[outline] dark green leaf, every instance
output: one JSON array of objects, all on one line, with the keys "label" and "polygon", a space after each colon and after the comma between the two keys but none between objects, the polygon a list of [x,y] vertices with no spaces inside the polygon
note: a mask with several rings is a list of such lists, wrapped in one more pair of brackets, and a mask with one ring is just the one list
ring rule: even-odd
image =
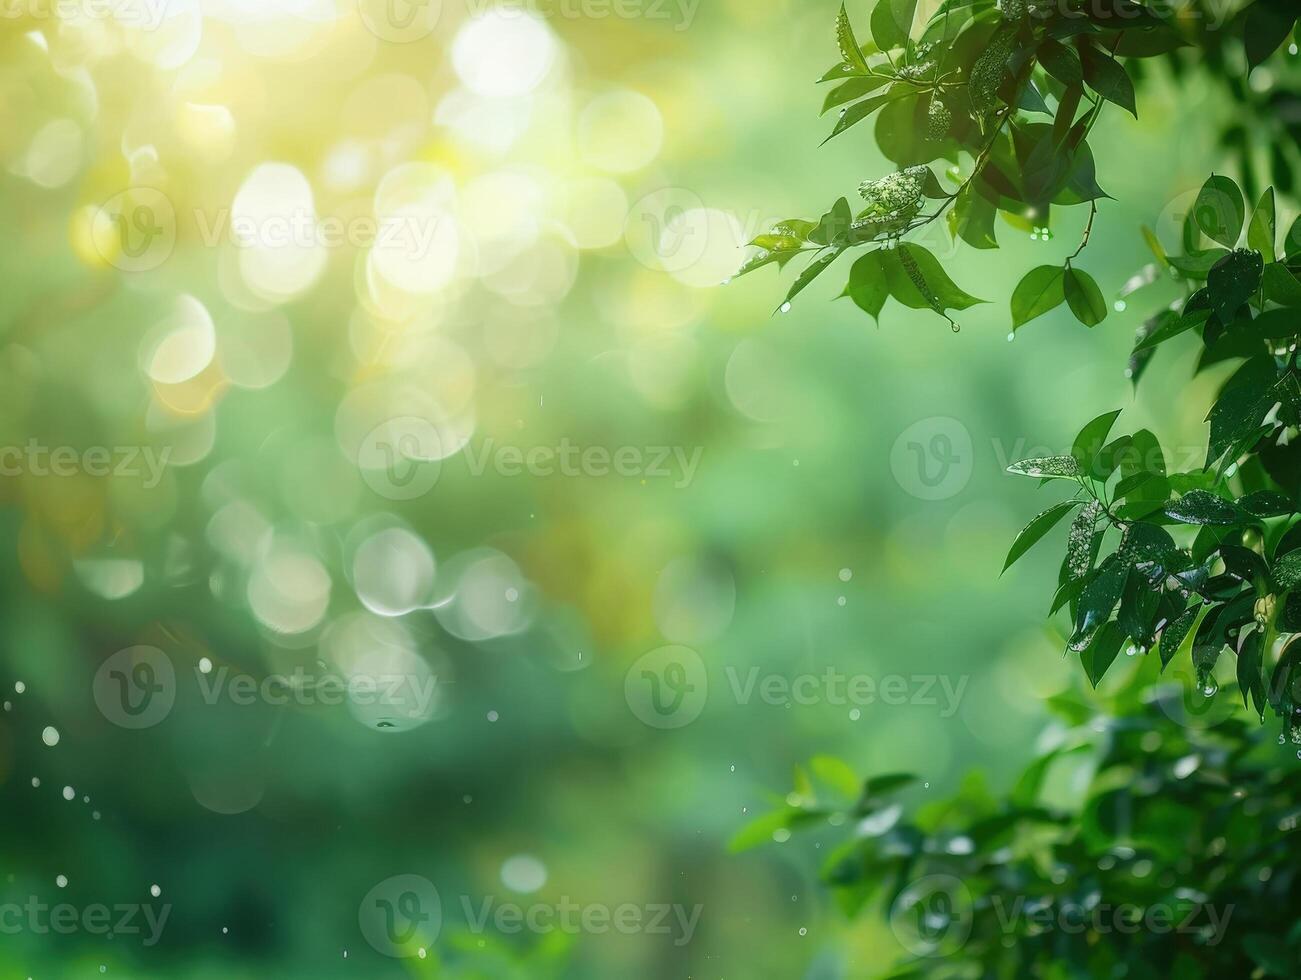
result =
[{"label": "dark green leaf", "polygon": [[1208,274],[1207,285],[1215,312],[1223,324],[1230,324],[1237,313],[1255,293],[1260,286],[1263,272],[1263,262],[1260,253],[1250,250],[1234,250],[1214,265]]},{"label": "dark green leaf", "polygon": [[882,250],[882,260],[893,297],[905,306],[915,309],[930,309],[942,314],[949,309],[962,310],[985,301],[968,294],[957,286],[949,277],[933,254],[921,246],[910,242],[900,242],[896,248]]},{"label": "dark green leaf", "polygon": [[873,39],[882,51],[905,47],[908,41],[918,0],[878,0],[872,13],[870,23]]},{"label": "dark green leaf", "polygon": [[1230,501],[1204,490],[1191,490],[1180,498],[1166,505],[1164,512],[1169,518],[1180,523],[1195,525],[1229,526],[1249,522],[1249,517],[1241,513]]},{"label": "dark green leaf", "polygon": [[1115,660],[1123,643],[1125,636],[1123,629],[1115,622],[1108,622],[1098,630],[1092,641],[1081,655],[1081,661],[1092,686],[1096,688],[1111,665]]},{"label": "dark green leaf", "polygon": [[1102,322],[1108,315],[1108,306],[1096,282],[1087,272],[1071,267],[1064,269],[1063,285],[1066,301],[1076,318],[1087,327],[1092,327]]},{"label": "dark green leaf", "polygon": [[1121,64],[1109,55],[1099,50],[1090,44],[1084,44],[1080,50],[1084,81],[1101,97],[1126,109],[1132,114],[1137,116],[1133,82]]},{"label": "dark green leaf", "polygon": [[1163,629],[1159,646],[1159,652],[1163,668],[1168,665],[1178,651],[1191,630],[1202,607],[1198,604],[1183,611]]},{"label": "dark green leaf", "polygon": [[1101,414],[1083,427],[1077,435],[1072,446],[1072,456],[1079,464],[1082,470],[1087,471],[1105,444],[1108,436],[1121,410]]}]

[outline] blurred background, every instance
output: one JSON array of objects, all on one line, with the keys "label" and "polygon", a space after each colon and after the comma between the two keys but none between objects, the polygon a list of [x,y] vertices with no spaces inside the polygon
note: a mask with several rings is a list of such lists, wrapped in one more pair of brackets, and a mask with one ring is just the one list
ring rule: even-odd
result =
[{"label": "blurred background", "polygon": [[[816,215],[888,169],[865,126],[828,144],[816,79],[835,62],[834,3],[787,0],[426,0],[8,0],[0,5],[0,543],[4,605],[0,700],[0,973],[15,977],[850,977],[879,973],[899,950],[883,922],[843,920],[817,884],[817,836],[731,856],[726,845],[812,755],[839,755],[858,773],[916,772],[918,801],[978,777],[1005,789],[1046,721],[1041,700],[1075,679],[1057,632],[1043,624],[1057,567],[1051,547],[998,576],[1013,534],[1062,493],[1002,475],[1013,460],[1066,448],[1083,421],[1122,406],[1124,432],[1149,425],[1184,466],[1199,462],[1205,434],[1169,396],[1209,399],[1216,371],[1186,389],[1193,357],[1161,352],[1137,398],[1123,372],[1134,329],[1162,286],[1088,332],[1063,307],[1009,338],[1008,296],[1024,271],[1074,252],[1086,214],[1058,211],[1047,237],[1000,224],[1001,251],[954,250],[937,222],[926,241],[961,287],[991,302],[962,313],[960,334],[932,314],[888,306],[879,326],[838,295],[844,276],[828,275],[775,317],[788,281],[770,269],[724,287],[750,239],[781,218]],[[1109,112],[1093,138],[1106,200],[1081,264],[1113,298],[1149,258],[1138,226],[1169,230],[1218,158],[1206,118],[1228,119],[1230,107],[1196,74],[1171,85],[1157,73],[1140,97],[1140,122]]]}]

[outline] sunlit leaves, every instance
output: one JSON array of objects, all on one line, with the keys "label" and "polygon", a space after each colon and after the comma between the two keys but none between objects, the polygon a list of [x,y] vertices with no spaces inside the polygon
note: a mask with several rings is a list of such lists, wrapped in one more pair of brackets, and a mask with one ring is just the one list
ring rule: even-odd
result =
[{"label": "sunlit leaves", "polygon": [[1083,427],[1077,435],[1072,447],[1072,456],[1078,463],[1083,471],[1087,471],[1106,443],[1112,428],[1121,411],[1117,410],[1096,417]]}]

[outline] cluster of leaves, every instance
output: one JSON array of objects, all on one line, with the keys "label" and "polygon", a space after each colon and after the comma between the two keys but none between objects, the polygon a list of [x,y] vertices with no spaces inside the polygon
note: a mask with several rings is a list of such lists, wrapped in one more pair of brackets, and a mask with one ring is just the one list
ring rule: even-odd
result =
[{"label": "cluster of leaves", "polygon": [[1280,635],[1301,633],[1301,522],[1293,521],[1301,496],[1301,378],[1297,340],[1301,330],[1301,220],[1278,242],[1273,189],[1263,194],[1248,222],[1244,196],[1234,181],[1217,175],[1206,182],[1184,224],[1182,255],[1168,255],[1154,236],[1148,236],[1158,262],[1183,287],[1184,297],[1145,323],[1139,331],[1129,370],[1137,381],[1157,348],[1186,333],[1199,333],[1203,347],[1197,370],[1230,361],[1241,363],[1225,382],[1209,415],[1210,431],[1204,466],[1189,472],[1170,472],[1156,437],[1147,430],[1110,438],[1119,411],[1103,415],[1084,426],[1068,455],[1023,460],[1009,471],[1048,482],[1062,479],[1077,485],[1076,495],[1040,513],[1015,540],[1006,564],[1010,566],[1057,524],[1074,513],[1052,609],[1069,608],[1073,625],[1068,647],[1079,654],[1090,680],[1097,685],[1127,640],[1144,651],[1156,645],[1163,667],[1187,647],[1205,693],[1215,694],[1213,671],[1226,648],[1236,654],[1238,686],[1262,717],[1270,705],[1296,734],[1301,734],[1301,640],[1294,640],[1276,656]]},{"label": "cluster of leaves", "polygon": [[1081,700],[1063,695],[1050,702],[1061,720],[1008,795],[996,797],[973,775],[953,798],[910,809],[897,797],[916,781],[904,775],[880,776],[859,784],[844,762],[822,757],[797,774],[793,792],[739,834],[733,844],[738,851],[799,832],[852,827],[852,837],[828,854],[821,876],[847,914],[871,908],[885,915],[905,954],[891,976],[1196,978],[1226,976],[1293,976],[1301,957],[1301,927],[1293,913],[1301,896],[1301,876],[1295,858],[1301,772],[1277,753],[1262,729],[1234,716],[1204,728],[1186,728],[1161,709],[1151,686],[1134,685],[1098,714]]},{"label": "cluster of leaves", "polygon": [[[979,249],[997,248],[995,218],[1046,239],[1054,206],[1090,205],[1089,223],[1079,249],[1060,266],[1042,266],[1026,275],[1013,302],[1013,329],[1064,302],[1085,326],[1095,326],[1109,313],[1100,288],[1090,275],[1073,264],[1087,244],[1099,200],[1109,197],[1098,184],[1089,136],[1107,102],[1136,115],[1135,79],[1144,77],[1146,61],[1163,60],[1178,80],[1190,64],[1221,77],[1234,98],[1255,109],[1223,134],[1248,176],[1253,172],[1251,134],[1284,127],[1278,138],[1268,139],[1272,173],[1285,194],[1292,187],[1292,168],[1285,147],[1301,138],[1301,95],[1283,88],[1262,99],[1230,65],[1255,68],[1277,51],[1294,31],[1297,14],[1293,0],[1253,0],[1225,25],[1223,5],[1209,0],[1189,0],[1186,9],[1127,0],[946,0],[914,36],[917,0],[878,0],[870,16],[870,39],[862,41],[843,6],[835,28],[841,59],[819,81],[833,84],[822,110],[839,112],[829,140],[874,117],[876,144],[900,171],[859,187],[866,206],[858,210],[843,196],[819,220],[788,219],[751,243],[757,250],[738,274],[809,257],[781,306],[782,310],[848,250],[868,249],[851,269],[844,294],[876,319],[890,298],[911,309],[932,309],[958,328],[948,313],[982,302],[953,283],[933,254],[921,245],[901,240],[944,216],[952,239]],[[876,192],[882,185],[906,176],[915,193],[883,210]],[[947,188],[930,167],[946,160]]]},{"label": "cluster of leaves", "polygon": [[[981,302],[955,285],[928,249],[901,240],[945,215],[952,238],[980,249],[996,248],[995,219],[1000,212],[1011,226],[1046,235],[1053,206],[1091,205],[1108,195],[1099,187],[1088,137],[1106,102],[1136,113],[1134,84],[1120,59],[1160,56],[1183,42],[1170,24],[1134,0],[1003,0],[947,0],[913,38],[917,0],[879,0],[870,18],[871,40],[861,43],[843,6],[836,26],[841,59],[821,80],[837,83],[825,99],[824,110],[840,112],[829,140],[874,117],[876,144],[901,171],[859,187],[867,206],[858,212],[842,197],[819,220],[786,220],[752,243],[758,250],[741,269],[741,275],[774,263],[781,268],[799,255],[812,258],[790,289],[782,309],[849,249],[869,248],[852,268],[845,294],[876,318],[889,297],[912,309],[929,309],[943,316]],[[1060,278],[1042,283],[1042,291],[1060,293],[1082,321],[1091,326],[1107,315],[1096,282],[1068,262]],[[906,182],[913,193],[882,206],[880,189]],[[950,163],[944,174],[956,185],[946,189],[929,165],[941,159]]]}]

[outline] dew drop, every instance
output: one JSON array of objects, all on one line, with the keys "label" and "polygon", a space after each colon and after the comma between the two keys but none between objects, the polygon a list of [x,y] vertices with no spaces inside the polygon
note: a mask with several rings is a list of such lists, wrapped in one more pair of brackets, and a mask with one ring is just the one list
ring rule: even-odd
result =
[{"label": "dew drop", "polygon": [[19,681],[14,684],[14,689],[17,694],[22,694],[26,691],[26,686],[24,682]]},{"label": "dew drop", "polygon": [[861,710],[857,708],[850,709],[849,716],[852,721],[857,721],[861,719]]},{"label": "dew drop", "polygon": [[801,927],[798,932],[800,936],[807,936],[807,928]]},{"label": "dew drop", "polygon": [[150,887],[150,893],[152,897],[157,898],[161,896],[161,889],[159,885],[155,884]]},{"label": "dew drop", "polygon": [[487,716],[487,720],[494,723],[498,721],[500,716],[498,712],[494,710],[488,712]]},{"label": "dew drop", "polygon": [[1015,340],[1015,333],[1010,331],[1007,337],[1007,341],[1010,343]]},{"label": "dew drop", "polygon": [[68,884],[68,880],[66,876],[61,874],[56,877],[56,883],[57,887],[61,888],[66,888]]},{"label": "dew drop", "polygon": [[853,573],[851,569],[847,568],[842,568],[839,573],[839,577],[842,582],[848,582],[852,579]]},{"label": "dew drop", "polygon": [[1127,308],[1127,303],[1123,300],[1117,300],[1114,305],[1115,312],[1124,312]]},{"label": "dew drop", "polygon": [[792,308],[792,304],[789,302],[784,302],[780,308],[780,312],[784,314],[789,313]]},{"label": "dew drop", "polygon": [[75,797],[75,790],[70,786],[65,786],[63,789],[62,794],[65,800],[72,801]]}]

